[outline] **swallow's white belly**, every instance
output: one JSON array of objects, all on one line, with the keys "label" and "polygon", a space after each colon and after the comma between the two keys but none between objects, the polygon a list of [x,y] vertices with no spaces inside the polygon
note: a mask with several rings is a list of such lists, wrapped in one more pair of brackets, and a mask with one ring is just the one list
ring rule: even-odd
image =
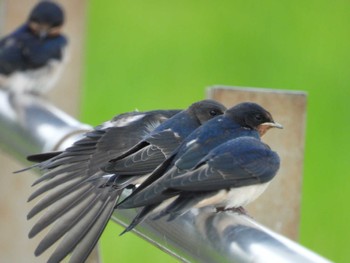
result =
[{"label": "swallow's white belly", "polygon": [[229,190],[221,190],[215,195],[209,198],[207,198],[199,202],[196,206],[198,208],[207,206],[211,206],[229,208],[238,208],[236,207],[244,206],[253,201],[257,198],[265,191],[269,184],[269,182],[261,184],[246,186],[236,188],[232,188]]}]

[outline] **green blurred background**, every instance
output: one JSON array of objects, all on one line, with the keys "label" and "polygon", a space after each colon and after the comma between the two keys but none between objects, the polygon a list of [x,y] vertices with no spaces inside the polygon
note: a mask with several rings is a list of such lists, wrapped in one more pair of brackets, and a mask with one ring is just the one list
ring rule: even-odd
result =
[{"label": "green blurred background", "polygon": [[[350,93],[349,85],[350,81],[349,67],[350,55],[350,1],[285,1],[281,0],[261,1],[237,1],[229,0],[213,1],[185,0],[167,1],[155,0],[143,1],[139,0],[129,1],[104,0],[89,2],[85,73],[82,112],[83,121],[96,125],[118,113],[137,109],[142,110],[186,107],[192,102],[204,98],[204,88],[210,85],[218,84],[308,91],[307,131],[300,236],[301,244],[336,262],[348,262],[350,255],[348,240],[350,233],[350,211],[349,207],[350,195],[349,164],[350,105],[348,101]],[[102,240],[103,262],[170,262],[175,260],[130,234],[118,237],[123,228],[110,224]]]}]

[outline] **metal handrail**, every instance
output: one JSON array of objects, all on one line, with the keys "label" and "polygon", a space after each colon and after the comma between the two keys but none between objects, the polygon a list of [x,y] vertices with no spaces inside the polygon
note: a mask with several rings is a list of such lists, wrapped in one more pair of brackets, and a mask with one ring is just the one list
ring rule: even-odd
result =
[{"label": "metal handrail", "polygon": [[[229,212],[214,213],[210,208],[191,211],[170,222],[161,219],[156,221],[148,220],[138,226],[135,231],[138,235],[170,254],[185,262],[315,262],[324,263],[330,261],[292,241],[266,228],[247,216]],[[41,98],[29,95],[24,95],[14,101],[5,90],[0,90],[0,145],[21,161],[27,154],[64,149],[80,137],[85,132],[92,127],[79,122]],[[125,226],[136,214],[137,210],[116,210],[111,219]]]}]

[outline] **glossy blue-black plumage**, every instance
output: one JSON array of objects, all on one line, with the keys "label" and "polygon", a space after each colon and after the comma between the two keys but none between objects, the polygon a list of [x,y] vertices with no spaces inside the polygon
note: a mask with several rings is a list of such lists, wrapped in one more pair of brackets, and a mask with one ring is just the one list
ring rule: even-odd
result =
[{"label": "glossy blue-black plumage", "polygon": [[[167,171],[160,175],[156,173],[157,178],[153,177],[153,173],[149,180],[142,185],[130,196],[119,205],[118,208],[130,208],[148,205],[149,203],[158,202],[164,198],[169,197],[168,193],[162,194],[162,191],[154,191],[148,184],[153,183],[153,188],[159,190],[159,181],[154,181],[160,177],[163,179],[167,177],[171,178],[180,175],[186,171],[192,169],[197,166],[199,161],[207,155],[210,150],[223,143],[241,136],[251,136],[255,138],[259,138],[259,133],[255,130],[247,129],[232,121],[226,116],[219,116],[200,127],[184,140],[177,152],[173,157],[171,164],[166,164],[166,168],[159,167],[156,171],[160,169],[167,169]],[[143,192],[143,194],[139,193],[142,189],[148,187]]]},{"label": "glossy blue-black plumage", "polygon": [[[231,177],[234,178],[237,172],[237,167],[225,163],[229,157],[230,153],[226,151],[233,147],[230,141],[239,139],[249,137],[249,140],[243,139],[244,143],[237,143],[235,140],[234,147],[239,147],[233,150],[232,154],[237,154],[236,158],[242,158],[245,149],[249,152],[248,157],[254,158],[254,154],[250,147],[264,145],[263,148],[268,147],[260,142],[261,126],[267,125],[279,127],[274,122],[270,114],[259,105],[251,103],[242,103],[226,111],[224,115],[215,118],[200,127],[184,140],[174,155],[169,158],[150,175],[147,180],[128,197],[117,206],[119,208],[128,208],[144,206],[143,210],[140,213],[126,230],[127,231],[131,229],[139,223],[149,213],[164,201],[169,200],[169,198],[178,196],[180,199],[185,200],[183,190],[193,196],[193,192],[198,192],[201,199],[207,197],[208,193],[211,197],[214,191],[230,187],[225,180],[226,178],[222,176],[222,172],[232,173]],[[236,187],[254,184],[251,180],[245,179],[240,180],[236,180]],[[199,167],[203,163],[209,164],[207,174],[209,178],[202,181],[201,178],[206,176]],[[193,202],[189,199],[180,205],[185,207],[187,202]],[[250,145],[251,140],[257,143]],[[255,183],[260,183],[261,178]],[[170,215],[171,211],[166,210]],[[173,206],[169,205],[168,209]],[[235,187],[233,183],[231,186]],[[218,157],[213,159],[214,156]]]},{"label": "glossy blue-black plumage", "polygon": [[246,185],[264,183],[270,181],[275,175],[279,168],[280,162],[279,156],[265,144],[261,142],[259,138],[254,137],[242,136],[222,144],[210,151],[205,157],[200,160],[192,170],[184,174],[169,178],[165,178],[164,183],[165,188],[187,191],[199,192],[220,190],[226,188],[246,186]]},{"label": "glossy blue-black plumage", "polygon": [[[152,175],[125,200],[117,207],[124,208],[142,206],[148,203],[144,199],[142,203],[138,203],[133,196],[166,173],[175,173],[184,171],[193,168],[201,158],[207,155],[210,150],[227,141],[242,136],[251,136],[259,138],[258,126],[263,123],[269,122],[273,122],[273,120],[269,112],[268,112],[259,105],[252,103],[241,103],[227,110],[224,114],[209,121],[195,130],[185,139],[168,160],[155,170]],[[254,120],[254,116],[259,116],[259,120]],[[171,168],[172,170],[168,172]]]},{"label": "glossy blue-black plumage", "polygon": [[252,136],[258,138],[259,134],[257,130],[251,129],[246,128],[235,122],[231,121],[231,115],[226,113],[222,116],[218,116],[218,117],[210,121],[205,125],[199,128],[189,136],[188,136],[179,149],[173,161],[179,169],[191,169],[195,165],[199,158],[203,157],[207,154],[209,150],[218,145],[231,139],[242,136]]}]

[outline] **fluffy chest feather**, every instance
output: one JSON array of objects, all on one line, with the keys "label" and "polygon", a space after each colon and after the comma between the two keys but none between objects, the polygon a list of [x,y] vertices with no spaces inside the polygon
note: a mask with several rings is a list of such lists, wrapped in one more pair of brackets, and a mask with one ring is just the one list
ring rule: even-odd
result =
[{"label": "fluffy chest feather", "polygon": [[232,188],[228,190],[221,190],[215,195],[209,198],[207,198],[199,202],[196,206],[198,208],[207,206],[211,206],[229,208],[236,208],[242,206],[244,206],[253,201],[261,195],[269,185],[269,181],[267,183],[255,185],[246,186],[237,188]]}]

